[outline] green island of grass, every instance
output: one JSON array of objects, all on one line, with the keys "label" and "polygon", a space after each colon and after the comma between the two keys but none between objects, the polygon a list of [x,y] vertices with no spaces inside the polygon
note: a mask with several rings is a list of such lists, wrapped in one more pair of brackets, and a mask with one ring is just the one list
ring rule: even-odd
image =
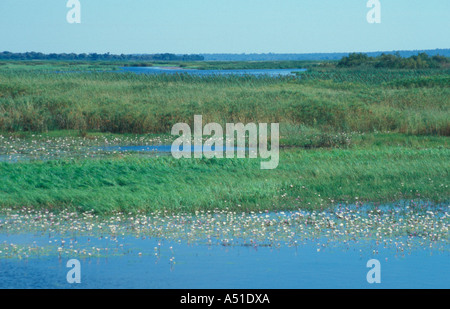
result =
[{"label": "green island of grass", "polygon": [[[447,65],[419,69],[372,66],[342,67],[333,62],[175,63],[170,65],[203,69],[273,68],[309,68],[298,76],[272,77],[238,76],[142,75],[116,72],[123,63],[107,62],[100,63],[9,61],[0,64],[0,166],[0,208],[32,207],[38,209],[93,211],[100,213],[166,210],[189,212],[200,210],[225,209],[236,211],[302,209],[325,209],[340,203],[386,203],[408,199],[447,202],[449,198],[450,149],[448,144],[450,132],[450,70]],[[61,156],[51,160],[44,159],[48,149],[69,149],[74,145],[79,145],[136,144],[150,138],[158,144],[171,140],[170,131],[175,123],[184,122],[191,125],[195,114],[203,115],[203,122],[280,123],[280,164],[275,170],[260,170],[260,159],[175,159],[169,156],[143,156],[137,153],[98,155]],[[14,154],[43,153],[32,160],[13,162]],[[150,65],[169,65],[155,62]]]}]

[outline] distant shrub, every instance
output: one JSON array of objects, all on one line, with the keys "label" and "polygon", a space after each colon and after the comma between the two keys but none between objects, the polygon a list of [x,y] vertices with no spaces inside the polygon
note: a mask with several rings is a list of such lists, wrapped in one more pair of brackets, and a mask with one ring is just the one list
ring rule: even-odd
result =
[{"label": "distant shrub", "polygon": [[337,67],[345,68],[366,66],[378,68],[405,69],[416,69],[439,68],[450,62],[448,58],[443,56],[438,55],[431,57],[424,53],[420,53],[416,55],[406,58],[401,57],[399,53],[393,54],[382,54],[376,57],[370,57],[366,54],[362,53],[353,53],[344,57],[338,62]]}]

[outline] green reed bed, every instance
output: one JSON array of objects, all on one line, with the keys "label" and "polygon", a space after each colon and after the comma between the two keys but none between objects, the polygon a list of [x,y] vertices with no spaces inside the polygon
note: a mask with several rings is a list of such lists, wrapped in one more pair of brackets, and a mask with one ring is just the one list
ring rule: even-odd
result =
[{"label": "green reed bed", "polygon": [[442,202],[448,200],[449,192],[450,150],[433,148],[416,149],[403,147],[383,147],[348,149],[286,150],[281,153],[279,168],[272,170],[260,170],[260,159],[185,159],[177,160],[171,157],[140,158],[132,154],[94,160],[59,160],[42,162],[14,163],[0,163],[0,206],[5,207],[33,207],[37,209],[72,210],[93,210],[99,213],[108,213],[112,211],[136,212],[163,209],[192,212],[196,210],[227,209],[238,210],[323,209],[337,203],[352,203],[356,201],[386,202],[412,198]]},{"label": "green reed bed", "polygon": [[[450,69],[446,68],[430,69],[398,69],[376,68],[319,68],[310,68],[308,71],[296,73],[299,75],[305,80],[331,80],[337,82],[348,82],[366,84],[383,84],[395,81],[409,80],[413,79],[430,78],[442,79],[447,81],[450,73]],[[449,86],[448,81],[445,86]]]},{"label": "green reed bed", "polygon": [[221,76],[205,77],[185,75],[142,75],[105,72],[79,72],[57,73],[47,70],[28,70],[11,66],[0,68],[0,131],[31,131],[44,132],[48,130],[90,130],[119,133],[168,133],[173,125],[178,122],[192,123],[194,114],[202,114],[205,122],[217,122],[221,124],[228,122],[278,122],[289,125],[306,126],[325,132],[356,132],[393,131],[400,133],[450,136],[449,118],[450,90],[447,70],[430,69],[421,71],[373,69],[358,71],[347,69],[328,69],[324,72],[313,70],[301,74],[300,78],[290,77]]},{"label": "green reed bed", "polygon": [[[441,202],[448,201],[450,114],[449,71],[444,69],[410,70],[314,68],[295,77],[218,76],[203,77],[186,75],[143,75],[107,72],[115,66],[96,64],[97,71],[48,63],[29,69],[26,64],[9,63],[0,67],[0,163],[0,207],[32,207],[37,209],[72,210],[93,210],[99,213],[149,211],[161,209],[192,212],[196,210],[227,209],[243,210],[316,209],[326,208],[337,203],[352,203],[356,201],[387,202],[413,198]],[[177,160],[171,157],[144,156],[136,153],[106,153],[88,148],[92,146],[170,144],[172,137],[168,135],[174,123],[183,122],[193,125],[194,114],[202,114],[204,123],[217,122],[223,126],[228,122],[280,123],[280,145],[282,149],[279,166],[274,170],[260,170],[260,159],[201,159]]]}]

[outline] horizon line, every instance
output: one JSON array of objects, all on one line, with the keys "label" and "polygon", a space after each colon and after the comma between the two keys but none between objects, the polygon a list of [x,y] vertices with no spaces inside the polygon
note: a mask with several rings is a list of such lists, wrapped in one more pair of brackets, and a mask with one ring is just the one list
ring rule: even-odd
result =
[{"label": "horizon line", "polygon": [[227,55],[290,55],[300,55],[323,54],[340,54],[361,53],[400,52],[408,52],[427,51],[446,50],[450,50],[450,47],[446,48],[416,49],[401,49],[383,50],[361,51],[347,51],[325,52],[211,52],[207,53],[203,52],[195,53],[186,53],[162,52],[136,53],[123,53],[101,52],[89,51],[91,52],[44,52],[32,50],[28,51],[20,51],[22,52],[6,50],[0,51],[0,53],[6,53],[4,52],[15,53],[40,53],[45,55],[54,54],[97,54],[102,55],[106,54],[115,55],[151,55],[162,54],[185,55],[212,55],[216,54]]}]

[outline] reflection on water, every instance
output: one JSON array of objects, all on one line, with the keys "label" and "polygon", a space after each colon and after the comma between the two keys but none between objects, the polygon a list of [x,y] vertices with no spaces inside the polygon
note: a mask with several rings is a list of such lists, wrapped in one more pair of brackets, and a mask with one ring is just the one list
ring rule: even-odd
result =
[{"label": "reflection on water", "polygon": [[[165,156],[172,155],[172,145],[126,145],[122,146],[116,145],[114,146],[78,147],[77,149],[73,148],[69,150],[64,150],[60,149],[52,151],[47,149],[43,152],[38,151],[17,153],[3,154],[0,153],[0,162],[4,162],[15,163],[31,161],[39,161],[60,160],[106,158],[112,155],[123,155],[132,154],[151,157],[152,156]],[[239,147],[217,147],[213,145],[209,147],[201,146],[191,146],[188,148],[181,145],[173,151],[178,152],[190,154],[197,152],[206,153],[219,151],[224,154],[227,150],[251,152],[257,151],[256,149]]]},{"label": "reflection on water", "polygon": [[[172,153],[172,145],[156,145],[144,146],[138,145],[140,146],[115,146],[99,147],[95,150],[101,150],[109,152],[115,151],[120,152],[142,152],[146,153],[151,152],[162,154]],[[189,147],[185,147],[182,143],[178,148],[174,148],[174,151],[179,152],[202,152],[202,153],[215,151],[224,152],[228,150],[238,151],[242,150],[245,151],[252,150],[252,149],[240,147],[216,147],[214,144],[209,147],[201,146],[196,146],[192,145]]]},{"label": "reflection on water", "polygon": [[200,76],[213,76],[234,75],[238,75],[243,76],[247,75],[258,76],[268,76],[272,77],[283,76],[296,76],[296,72],[302,72],[307,70],[305,69],[249,69],[227,70],[204,70],[190,69],[176,68],[154,67],[122,67],[121,69],[125,72],[130,72],[138,74],[186,74]]},{"label": "reflection on water", "polygon": [[[429,250],[419,250],[403,256],[384,249],[375,256],[360,253],[358,247],[346,248],[327,248],[318,253],[316,244],[310,243],[295,247],[268,248],[210,246],[195,244],[188,245],[169,242],[163,242],[159,257],[148,255],[139,256],[138,250],[131,250],[129,254],[122,256],[100,257],[80,259],[82,284],[67,284],[66,275],[69,269],[65,267],[68,258],[60,259],[56,256],[25,260],[0,260],[0,288],[179,288],[184,289],[207,288],[326,288],[450,288],[448,276],[450,269],[448,252],[433,252]],[[366,264],[370,258],[376,258],[380,260],[382,268],[382,283],[378,286],[368,284],[366,280],[367,269]],[[158,241],[150,239],[145,241],[127,242],[131,249],[134,246],[141,251],[151,251]],[[174,251],[176,263],[170,262]]]},{"label": "reflection on water", "polygon": [[[383,207],[343,207],[327,212],[308,212],[304,211],[271,213],[266,212],[240,213],[223,211],[201,212],[194,214],[171,214],[164,212],[149,214],[114,214],[109,217],[99,217],[93,214],[37,212],[25,209],[20,211],[7,211],[0,219],[0,288],[375,288],[449,288],[450,254],[448,238],[449,205],[434,206],[426,204],[402,203]],[[72,257],[81,261],[82,284],[78,285],[68,284],[66,263]],[[380,260],[382,281],[380,285],[367,284],[367,261],[373,258]]]},{"label": "reflection on water", "polygon": [[[14,138],[12,137],[6,138],[0,134],[0,162],[16,163],[21,162],[59,160],[88,159],[96,159],[107,158],[113,156],[137,155],[150,157],[171,155],[173,136],[165,137],[140,136],[132,137],[115,137],[109,138],[104,136],[100,136],[88,138],[76,137],[68,137],[54,138],[40,136],[29,139]],[[192,153],[199,152],[217,151],[224,152],[230,149],[229,147],[217,147],[213,144],[210,148],[203,146],[196,146],[192,145],[189,150],[180,145],[178,151],[182,152],[189,151]],[[257,150],[250,148],[232,147],[233,152],[241,150],[251,152]]]}]

